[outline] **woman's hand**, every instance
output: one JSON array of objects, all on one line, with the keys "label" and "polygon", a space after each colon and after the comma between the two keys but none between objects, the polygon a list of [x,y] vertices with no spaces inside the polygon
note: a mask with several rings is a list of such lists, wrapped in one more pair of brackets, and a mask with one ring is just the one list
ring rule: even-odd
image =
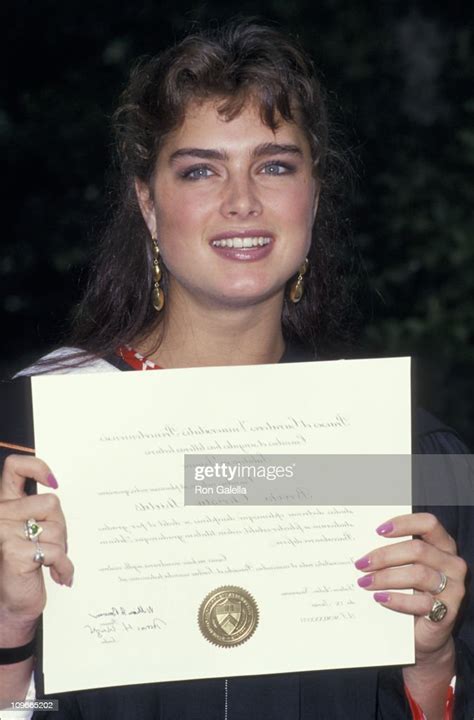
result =
[{"label": "woman's hand", "polygon": [[[466,563],[458,556],[455,542],[433,514],[425,513],[394,517],[376,529],[380,535],[393,538],[415,535],[415,538],[377,548],[354,563],[358,569],[367,573],[357,581],[362,588],[374,591],[374,599],[389,609],[415,616],[415,665],[403,668],[404,681],[412,696],[420,705],[426,716],[434,720],[445,718],[445,708],[448,686],[455,672],[455,656],[452,632],[465,592]],[[440,601],[448,608],[445,616],[438,622],[428,619],[436,599]],[[396,589],[413,589],[415,594],[398,593]]]},{"label": "woman's hand", "polygon": [[51,577],[59,584],[72,585],[73,566],[66,553],[66,525],[58,498],[54,493],[26,496],[24,490],[26,477],[50,488],[58,488],[49,466],[37,458],[11,454],[6,459],[0,483],[0,647],[10,647],[28,642],[27,633],[32,634],[37,620],[45,607],[46,595],[41,564],[33,558],[38,545],[25,536],[25,524],[30,519],[34,519],[43,529],[37,540],[44,555],[44,565],[50,568]]},{"label": "woman's hand", "polygon": [[[417,663],[428,661],[449,644],[453,627],[465,592],[466,563],[457,554],[456,543],[433,514],[417,513],[395,517],[376,529],[379,534],[389,538],[412,536],[417,537],[375,549],[355,563],[356,568],[367,573],[357,581],[361,587],[375,592],[374,599],[389,609],[415,616],[415,646]],[[431,612],[435,600],[441,600],[447,607],[446,616],[439,622],[434,622],[426,617]],[[448,580],[442,593],[436,594],[444,574]],[[412,589],[416,592],[412,595],[396,592],[397,589]]]},{"label": "woman's hand", "polygon": [[[57,496],[53,493],[27,497],[24,490],[26,477],[55,490],[57,485],[49,467],[37,458],[10,454],[5,461],[0,484],[0,647],[5,649],[25,646],[34,638],[37,621],[45,606],[46,594],[41,564],[34,559],[39,544],[44,556],[44,565],[49,567],[52,579],[61,584],[72,585],[73,566],[66,553],[66,529],[64,517]],[[30,682],[33,665],[33,657],[20,662],[0,665],[0,705],[9,709],[11,702],[24,699]],[[27,520],[34,520],[43,529],[36,544],[25,535]]]}]

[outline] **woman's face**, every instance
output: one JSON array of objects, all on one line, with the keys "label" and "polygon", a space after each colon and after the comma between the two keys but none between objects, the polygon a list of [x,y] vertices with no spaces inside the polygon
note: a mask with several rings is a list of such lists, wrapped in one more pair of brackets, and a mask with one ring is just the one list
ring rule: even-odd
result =
[{"label": "woman's face", "polygon": [[170,295],[177,292],[208,306],[244,307],[283,294],[286,282],[297,270],[308,253],[317,205],[318,185],[312,174],[312,161],[308,141],[298,125],[282,122],[275,132],[262,123],[258,110],[252,103],[231,121],[226,121],[217,113],[215,101],[190,104],[181,127],[168,136],[159,154],[150,193],[146,185],[137,181],[137,191],[142,212],[151,234],[156,235],[163,260],[170,274]]}]

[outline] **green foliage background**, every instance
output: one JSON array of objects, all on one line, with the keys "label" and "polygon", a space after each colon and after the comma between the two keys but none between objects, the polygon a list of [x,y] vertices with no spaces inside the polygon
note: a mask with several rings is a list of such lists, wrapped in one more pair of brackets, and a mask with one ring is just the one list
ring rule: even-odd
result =
[{"label": "green foliage background", "polygon": [[352,221],[370,289],[364,307],[366,323],[356,351],[359,356],[411,354],[418,358],[417,389],[421,403],[455,426],[474,448],[473,372],[474,360],[474,196],[473,187],[474,159],[474,12],[469,2],[432,3],[395,1],[289,0],[227,2],[212,0],[198,4],[177,0],[124,2],[81,0],[6,1],[2,6],[3,93],[0,108],[0,145],[5,159],[0,264],[0,315],[3,340],[0,373],[4,377],[55,343],[66,326],[66,316],[80,294],[86,263],[106,200],[104,179],[109,160],[108,120],[132,59],[141,54],[159,52],[196,21],[216,22],[241,12],[277,22],[302,39],[319,68],[356,163],[357,177]]}]

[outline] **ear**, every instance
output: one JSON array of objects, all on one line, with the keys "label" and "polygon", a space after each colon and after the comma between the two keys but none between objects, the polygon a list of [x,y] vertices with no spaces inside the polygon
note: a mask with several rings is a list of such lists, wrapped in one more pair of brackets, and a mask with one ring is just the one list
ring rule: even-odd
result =
[{"label": "ear", "polygon": [[136,195],[141,212],[145,222],[152,237],[156,237],[156,219],[154,202],[148,184],[136,177],[134,182]]}]

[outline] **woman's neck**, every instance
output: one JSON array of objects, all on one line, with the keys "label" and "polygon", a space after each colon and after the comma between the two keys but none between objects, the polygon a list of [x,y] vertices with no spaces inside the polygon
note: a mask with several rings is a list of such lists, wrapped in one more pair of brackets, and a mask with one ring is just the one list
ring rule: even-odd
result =
[{"label": "woman's neck", "polygon": [[224,366],[272,363],[278,362],[285,349],[281,325],[281,298],[272,298],[260,307],[234,308],[202,309],[193,303],[184,308],[168,305],[166,319],[159,327],[157,332],[135,343],[135,349],[162,367],[169,368],[209,366]]}]

